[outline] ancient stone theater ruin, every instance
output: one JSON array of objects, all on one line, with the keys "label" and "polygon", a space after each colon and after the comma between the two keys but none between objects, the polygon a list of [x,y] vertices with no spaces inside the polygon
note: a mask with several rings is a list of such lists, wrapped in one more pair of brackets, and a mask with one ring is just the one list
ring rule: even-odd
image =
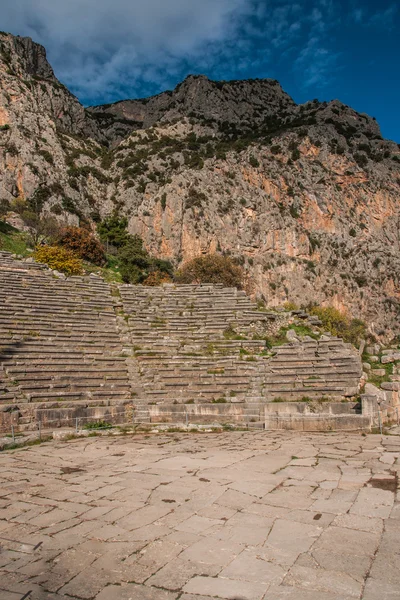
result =
[{"label": "ancient stone theater ruin", "polygon": [[[270,430],[293,429],[304,431],[369,430],[378,424],[378,418],[393,417],[398,401],[398,376],[394,375],[384,390],[367,383],[367,390],[359,350],[322,330],[317,318],[300,311],[261,311],[243,291],[218,285],[189,285],[167,284],[157,287],[109,284],[97,276],[61,278],[44,265],[29,260],[17,260],[5,251],[0,253],[0,394],[2,430],[31,431],[39,427],[55,429],[98,420],[111,424],[147,424],[240,426]],[[279,329],[289,324],[285,340],[273,347],[267,347],[265,335]],[[296,324],[315,331],[314,336],[296,334]]]}]

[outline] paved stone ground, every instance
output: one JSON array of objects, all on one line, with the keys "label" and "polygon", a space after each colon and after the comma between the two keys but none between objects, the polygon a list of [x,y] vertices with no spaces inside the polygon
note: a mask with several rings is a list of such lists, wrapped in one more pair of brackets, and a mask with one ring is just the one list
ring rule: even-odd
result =
[{"label": "paved stone ground", "polygon": [[398,600],[400,596],[400,502],[396,501],[397,475],[399,471],[400,437],[367,435],[235,432],[219,434],[175,434],[151,436],[92,438],[47,444],[0,454],[0,600],[65,600],[69,598],[105,600],[206,600],[212,598],[243,600]]}]

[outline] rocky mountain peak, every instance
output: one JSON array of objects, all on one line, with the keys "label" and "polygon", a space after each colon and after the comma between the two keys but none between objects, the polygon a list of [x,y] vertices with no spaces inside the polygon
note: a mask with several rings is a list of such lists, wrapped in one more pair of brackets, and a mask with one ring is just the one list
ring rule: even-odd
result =
[{"label": "rocky mountain peak", "polygon": [[150,254],[171,260],[176,266],[198,255],[216,251],[232,255],[245,269],[250,291],[272,307],[290,301],[301,305],[326,303],[368,321],[371,332],[388,339],[399,331],[400,307],[400,146],[382,138],[377,121],[336,100],[330,102],[310,101],[298,106],[275,80],[213,81],[203,75],[190,75],[173,90],[143,99],[132,99],[86,109],[55,77],[42,46],[27,39],[4,34],[0,36],[0,200],[25,200],[46,216],[51,215],[70,224],[93,223],[114,212],[128,219],[130,233],[139,234]]},{"label": "rocky mountain peak", "polygon": [[7,64],[9,69],[13,69],[18,73],[22,75],[24,73],[29,76],[42,78],[53,81],[57,81],[52,68],[47,59],[45,47],[35,42],[29,37],[12,36],[11,34],[2,33],[0,36],[0,50],[3,61]]},{"label": "rocky mountain peak", "polygon": [[231,81],[214,81],[203,75],[189,75],[184,81],[176,86],[174,90],[165,92],[143,99],[124,100],[112,104],[90,107],[88,111],[112,143],[117,136],[125,135],[130,130],[152,127],[156,122],[167,122],[188,117],[199,121],[231,124],[249,129],[261,124],[264,120],[280,113],[292,113],[297,106],[276,80],[262,79]]}]

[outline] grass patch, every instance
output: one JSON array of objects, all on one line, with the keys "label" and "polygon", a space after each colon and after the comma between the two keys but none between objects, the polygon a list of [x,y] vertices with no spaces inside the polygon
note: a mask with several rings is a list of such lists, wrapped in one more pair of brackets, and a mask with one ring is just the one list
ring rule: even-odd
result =
[{"label": "grass patch", "polygon": [[0,250],[23,256],[27,256],[31,253],[28,250],[27,238],[26,234],[19,232],[18,230],[4,222],[0,221]]},{"label": "grass patch", "polygon": [[223,333],[224,339],[229,340],[246,340],[246,337],[238,334],[230,325]]},{"label": "grass patch", "polygon": [[111,429],[113,426],[109,423],[105,421],[98,421],[94,422],[89,422],[84,425],[83,424],[83,429],[88,430],[90,430]]},{"label": "grass patch", "polygon": [[297,335],[301,337],[306,336],[308,336],[316,340],[319,339],[319,335],[313,332],[313,331],[309,326],[303,325],[292,325],[288,328],[294,330]]},{"label": "grass patch", "polygon": [[38,438],[34,440],[30,440],[25,442],[21,441],[21,443],[11,443],[6,445],[3,449],[3,451],[10,450],[20,449],[32,446],[40,445],[41,444],[49,441],[53,439],[52,436],[42,436],[42,438]]},{"label": "grass patch", "polygon": [[105,267],[101,267],[97,266],[90,263],[84,262],[83,264],[83,268],[86,274],[94,273],[100,276],[108,283],[123,283],[122,278],[117,265],[112,261],[108,261]]},{"label": "grass patch", "polygon": [[[376,386],[379,387],[382,383],[390,381],[390,377],[393,373],[393,363],[389,363],[387,364],[379,364],[379,369],[385,370],[385,375],[382,376],[374,374],[374,369],[371,369],[368,374],[368,383],[371,383]],[[373,363],[374,367],[378,363]]]}]

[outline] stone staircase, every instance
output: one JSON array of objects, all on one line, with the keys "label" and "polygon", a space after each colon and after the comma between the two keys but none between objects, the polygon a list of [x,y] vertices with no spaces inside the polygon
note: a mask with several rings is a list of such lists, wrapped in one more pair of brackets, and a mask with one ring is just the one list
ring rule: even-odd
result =
[{"label": "stone staircase", "polygon": [[226,336],[227,332],[246,330],[251,333],[253,325],[263,321],[267,323],[277,317],[273,314],[257,311],[248,297],[236,289],[213,285],[178,285],[168,284],[158,288],[138,286],[121,286],[120,291],[127,326],[139,365],[140,376],[146,398],[139,415],[145,421],[165,421],[192,418],[204,422],[220,421],[224,416],[253,427],[264,426],[265,417],[264,412],[265,403],[279,398],[291,401],[324,397],[334,401],[357,395],[361,373],[361,361],[354,349],[339,339],[325,336],[319,342],[309,338],[299,343],[288,344],[274,349],[273,353],[267,352],[265,340],[251,339],[247,336]]},{"label": "stone staircase", "polygon": [[[265,341],[248,339],[226,339],[226,331],[249,326],[254,322],[269,321],[275,318],[274,314],[258,312],[246,294],[234,288],[225,288],[221,285],[177,285],[168,284],[158,288],[139,286],[121,286],[120,291],[132,343],[139,366],[141,381],[147,400],[147,416],[143,406],[140,417],[148,421],[155,417],[164,419],[175,417],[179,413],[185,417],[190,405],[208,405],[209,415],[203,410],[199,418],[205,420],[221,413],[221,404],[244,403],[251,389],[259,353],[265,349]],[[187,406],[179,411],[175,405]]]},{"label": "stone staircase", "polygon": [[118,329],[109,286],[99,277],[72,277],[68,279],[56,279],[43,265],[13,260],[8,253],[0,252],[0,407],[8,406],[1,412],[0,425],[7,422],[7,413],[20,414],[18,425],[40,420],[45,424],[53,420],[61,424],[70,423],[74,417],[106,416],[108,420],[117,418],[121,411],[119,407],[131,401],[131,385]]}]

